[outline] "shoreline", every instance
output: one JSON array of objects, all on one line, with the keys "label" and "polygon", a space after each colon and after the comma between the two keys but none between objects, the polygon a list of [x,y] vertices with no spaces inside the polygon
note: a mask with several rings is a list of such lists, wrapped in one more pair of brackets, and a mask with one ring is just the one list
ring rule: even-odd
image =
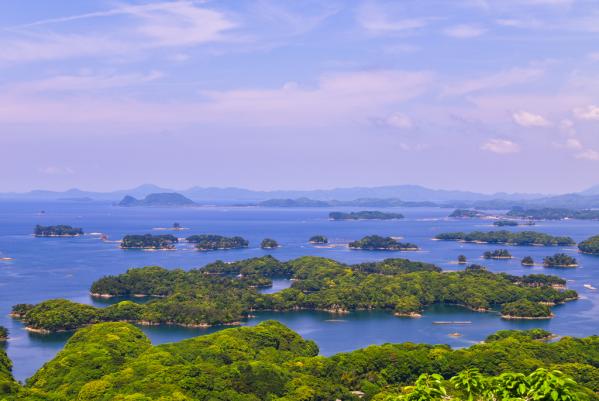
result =
[{"label": "shoreline", "polygon": [[527,317],[521,316],[505,315],[501,315],[501,318],[507,320],[545,320],[554,318],[555,316],[552,312],[549,316],[539,317]]}]

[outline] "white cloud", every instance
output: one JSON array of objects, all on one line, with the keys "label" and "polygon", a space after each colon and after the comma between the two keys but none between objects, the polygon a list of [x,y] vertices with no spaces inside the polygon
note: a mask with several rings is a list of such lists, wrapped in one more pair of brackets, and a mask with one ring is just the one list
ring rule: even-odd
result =
[{"label": "white cloud", "polygon": [[507,154],[516,153],[520,151],[520,146],[512,141],[505,139],[491,139],[482,145],[480,149],[488,151],[498,154]]},{"label": "white cloud", "polygon": [[476,25],[470,25],[462,24],[454,26],[448,28],[443,31],[445,35],[456,38],[463,39],[472,38],[480,36],[484,34],[486,30]]},{"label": "white cloud", "polygon": [[397,112],[390,115],[386,120],[386,124],[391,127],[401,129],[408,129],[413,127],[413,123],[409,116],[398,112]]},{"label": "white cloud", "polygon": [[582,149],[583,147],[582,143],[578,139],[574,138],[568,138],[563,146],[567,148],[567,149],[578,150]]},{"label": "white cloud", "polygon": [[584,120],[599,120],[599,106],[593,105],[588,105],[588,106],[581,108],[577,108],[573,110],[574,115],[578,118]]},{"label": "white cloud", "polygon": [[576,158],[581,159],[596,161],[599,161],[599,152],[592,149],[586,149],[576,155]]},{"label": "white cloud", "polygon": [[525,111],[520,111],[512,114],[515,123],[521,126],[526,127],[542,127],[550,125],[550,124],[543,116]]},{"label": "white cloud", "polygon": [[449,96],[463,95],[484,90],[493,89],[498,89],[515,85],[524,84],[534,81],[543,75],[544,70],[539,68],[514,68],[492,74],[447,85],[442,92],[442,95]]},{"label": "white cloud", "polygon": [[357,18],[359,24],[366,30],[376,34],[386,33],[409,32],[422,28],[428,25],[430,18],[400,18],[392,15],[392,14],[389,10],[385,10],[371,3],[369,3],[359,8]]}]

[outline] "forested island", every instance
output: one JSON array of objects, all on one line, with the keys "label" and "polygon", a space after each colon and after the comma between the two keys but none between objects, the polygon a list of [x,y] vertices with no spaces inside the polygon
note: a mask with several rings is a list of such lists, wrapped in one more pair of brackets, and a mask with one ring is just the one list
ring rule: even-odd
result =
[{"label": "forested island", "polygon": [[394,251],[414,251],[420,249],[417,245],[410,243],[403,243],[391,237],[384,237],[376,235],[371,235],[349,243],[349,248],[352,249],[371,250]]},{"label": "forested island", "polygon": [[[217,262],[206,265],[203,269],[181,270],[170,270],[154,266],[130,269],[126,273],[116,276],[107,276],[93,283],[91,293],[95,296],[151,296],[155,298],[145,303],[123,302],[100,308],[59,299],[46,301],[36,305],[20,304],[14,306],[12,316],[21,319],[30,330],[45,332],[70,330],[90,324],[107,321],[128,321],[143,324],[174,324],[192,326],[203,326],[238,323],[253,311],[262,310],[286,311],[304,309],[344,313],[354,310],[386,310],[399,316],[418,316],[426,306],[438,303],[462,305],[473,310],[485,311],[524,299],[536,303],[555,304],[577,299],[577,292],[563,288],[565,282],[557,277],[541,275],[519,276],[492,273],[480,266],[469,266],[463,271],[443,272],[435,265],[403,259],[387,259],[383,261],[350,265],[319,257],[303,257],[286,262],[268,256],[229,263]],[[285,277],[293,280],[291,287],[272,294],[262,294],[257,288],[271,286],[273,277]]]},{"label": "forested island", "polygon": [[320,235],[313,235],[309,240],[310,243],[315,244],[326,244],[328,243],[328,239],[326,236]]},{"label": "forested island", "polygon": [[545,257],[542,264],[546,267],[577,267],[578,263],[575,258],[563,253],[558,253],[552,256]]},{"label": "forested island", "polygon": [[534,266],[534,261],[532,257],[530,256],[525,256],[521,261],[521,265],[526,266]]},{"label": "forested island", "polygon": [[504,249],[498,249],[500,250],[488,251],[484,252],[483,257],[485,259],[511,259],[512,257],[511,253],[508,250]]},{"label": "forested island", "polygon": [[121,242],[121,248],[126,249],[174,249],[175,245],[178,241],[177,237],[170,234],[160,235],[144,234],[146,235],[126,235]]},{"label": "forested island", "polygon": [[481,218],[489,216],[485,213],[477,210],[467,209],[455,209],[449,216],[449,217],[454,218]]},{"label": "forested island", "polygon": [[248,247],[249,241],[239,236],[229,237],[219,235],[207,234],[201,235],[193,235],[186,238],[187,242],[195,244],[196,249],[201,251],[216,250],[221,250],[236,249]]},{"label": "forested island", "polygon": [[545,341],[553,335],[541,329],[522,331],[503,330],[488,336],[485,341],[465,348],[453,349],[448,346],[410,343],[376,345],[327,357],[319,355],[319,346],[276,321],[266,321],[252,327],[233,328],[173,343],[154,345],[139,328],[125,322],[103,323],[81,329],[71,338],[60,352],[22,386],[13,379],[10,369],[11,363],[4,351],[0,349],[0,383],[3,399],[10,401],[72,400],[175,401],[326,401],[333,400],[356,401],[361,399],[370,401],[463,400],[489,401],[506,400],[569,401],[597,401],[599,388],[599,337],[576,338],[565,337],[553,342]]},{"label": "forested island", "polygon": [[497,220],[493,222],[493,225],[500,227],[511,227],[518,226],[519,224],[517,221],[513,220],[507,220],[501,219],[503,220]]},{"label": "forested island", "polygon": [[3,342],[7,340],[8,338],[8,331],[5,327],[1,326],[0,327],[0,342]]},{"label": "forested island", "polygon": [[503,319],[525,319],[529,320],[546,319],[553,317],[550,307],[544,304],[537,302],[533,302],[526,299],[522,299],[520,300],[504,304],[501,311]]},{"label": "forested island", "polygon": [[579,243],[578,246],[579,250],[584,253],[596,255],[599,255],[599,235],[597,235],[589,238]]},{"label": "forested island", "polygon": [[402,219],[405,217],[399,213],[392,213],[376,211],[360,211],[358,212],[333,212],[329,213],[329,219],[334,220],[389,220]]},{"label": "forested island", "polygon": [[34,235],[37,237],[72,237],[79,236],[84,234],[82,229],[73,227],[69,225],[54,225],[48,226],[36,225],[34,229]]},{"label": "forested island", "polygon": [[265,238],[261,243],[260,247],[263,249],[273,249],[279,247],[279,245],[277,241],[273,239],[269,238]]},{"label": "forested island", "polygon": [[514,207],[505,215],[510,216],[538,220],[555,220],[570,219],[591,220],[595,220],[599,219],[599,210],[583,209],[551,208],[532,208]]},{"label": "forested island", "polygon": [[177,193],[155,193],[147,195],[144,199],[137,199],[128,195],[123,198],[118,204],[118,206],[125,207],[143,206],[148,207],[169,207],[192,206],[198,205],[195,202],[181,194]]},{"label": "forested island", "polygon": [[438,234],[434,238],[440,240],[444,240],[459,241],[475,243],[502,244],[508,245],[529,246],[533,245],[540,246],[566,246],[575,245],[574,239],[566,236],[554,236],[538,232],[531,231],[513,232],[504,230],[500,231],[491,231],[487,232],[477,231],[468,233],[462,232],[451,232]]}]

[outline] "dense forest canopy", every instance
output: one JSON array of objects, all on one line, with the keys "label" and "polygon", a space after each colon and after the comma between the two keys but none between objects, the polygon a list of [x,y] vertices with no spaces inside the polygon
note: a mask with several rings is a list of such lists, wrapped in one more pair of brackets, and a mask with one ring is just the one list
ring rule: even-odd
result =
[{"label": "dense forest canopy", "polygon": [[508,250],[504,249],[499,249],[497,250],[484,252],[483,257],[486,259],[511,259],[512,257],[511,253]]},{"label": "dense forest canopy", "polygon": [[404,251],[417,250],[419,249],[418,245],[411,243],[403,243],[391,237],[384,237],[376,235],[371,235],[349,243],[349,249],[375,250],[398,251]]},{"label": "dense forest canopy", "polygon": [[121,248],[126,249],[173,249],[175,245],[178,241],[177,237],[170,234],[160,235],[144,234],[146,235],[126,235],[121,242]]},{"label": "dense forest canopy", "polygon": [[359,211],[357,212],[333,212],[329,213],[329,218],[332,220],[389,220],[402,219],[405,217],[399,213],[394,213],[375,211]]},{"label": "dense forest canopy", "polygon": [[[10,373],[10,360],[0,350],[0,390],[7,401],[77,400],[96,401],[193,401],[328,401],[337,399],[347,401],[418,400],[448,399],[473,400],[526,399],[544,401],[597,401],[599,388],[599,337],[577,338],[566,337],[554,342],[546,342],[551,333],[538,329],[526,331],[501,331],[489,336],[485,342],[461,349],[453,349],[448,346],[406,343],[377,345],[328,357],[319,356],[317,344],[303,338],[280,323],[268,320],[255,326],[230,329],[173,343],[153,346],[141,330],[127,323],[102,323],[79,330],[59,353],[21,387],[13,380]],[[491,395],[490,391],[499,392],[492,398],[483,398]]]},{"label": "dense forest canopy", "polygon": [[534,245],[551,246],[564,246],[575,245],[574,239],[566,236],[554,236],[538,232],[530,231],[512,232],[504,230],[500,231],[490,231],[486,232],[480,231],[476,231],[468,233],[462,232],[454,232],[442,233],[435,236],[435,239],[444,240],[464,241],[465,242],[499,244],[526,246]]},{"label": "dense forest canopy", "polygon": [[76,236],[83,235],[83,230],[80,228],[73,227],[69,225],[55,225],[47,226],[37,225],[34,229],[34,235],[38,237],[68,236]]},{"label": "dense forest canopy", "polygon": [[[36,305],[14,305],[13,316],[22,320],[31,329],[46,331],[68,330],[102,321],[130,321],[148,324],[173,324],[198,326],[238,323],[254,310],[277,310],[281,311],[302,309],[344,312],[355,310],[386,310],[401,316],[421,313],[426,306],[438,303],[462,305],[475,310],[486,311],[519,300],[556,304],[577,298],[577,292],[564,289],[565,282],[557,277],[541,275],[517,276],[489,272],[483,266],[469,266],[464,271],[443,272],[435,265],[403,259],[387,259],[383,261],[350,265],[319,257],[304,257],[284,262],[269,256],[230,263],[216,262],[199,269],[185,271],[178,269],[170,270],[154,266],[130,269],[126,273],[116,276],[107,276],[93,283],[90,291],[97,296],[151,296],[155,298],[147,303],[121,302],[101,309],[65,300],[49,300]],[[262,294],[256,289],[271,285],[273,276],[294,279],[291,287],[272,294]]]},{"label": "dense forest canopy", "polygon": [[564,253],[558,253],[552,256],[545,257],[542,264],[546,267],[574,267],[578,266],[577,259],[573,257]]},{"label": "dense forest canopy", "polygon": [[527,209],[522,207],[513,207],[506,215],[508,216],[525,218],[537,220],[555,220],[570,219],[593,220],[599,219],[599,210],[583,209],[551,208],[531,208]]},{"label": "dense forest canopy", "polygon": [[328,243],[328,239],[326,236],[322,235],[313,235],[309,240],[310,243],[317,244],[326,244]]},{"label": "dense forest canopy", "polygon": [[235,249],[248,247],[249,241],[239,236],[227,237],[219,235],[207,234],[203,234],[201,235],[193,235],[186,238],[187,242],[195,244],[196,249],[203,251],[225,249]]},{"label": "dense forest canopy", "polygon": [[583,241],[578,244],[578,247],[580,251],[585,253],[599,255],[599,235],[598,235],[591,237]]}]

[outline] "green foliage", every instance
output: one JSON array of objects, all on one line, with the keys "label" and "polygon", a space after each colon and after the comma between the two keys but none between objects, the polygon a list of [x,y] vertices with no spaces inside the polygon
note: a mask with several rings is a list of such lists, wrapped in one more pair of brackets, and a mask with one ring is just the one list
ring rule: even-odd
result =
[{"label": "green foliage", "polygon": [[455,209],[449,216],[449,217],[454,218],[481,218],[486,216],[486,213],[481,212],[476,210],[466,209]]},{"label": "green foliage", "polygon": [[328,239],[326,236],[320,235],[313,235],[309,240],[310,243],[317,244],[326,244],[328,243]]},{"label": "green foliage", "polygon": [[560,236],[554,236],[542,233],[532,231],[512,232],[503,230],[501,231],[491,231],[487,232],[477,231],[469,233],[457,232],[442,233],[435,236],[436,239],[443,240],[449,240],[469,242],[475,242],[494,244],[500,244],[524,246],[536,245],[549,246],[562,246],[575,245],[575,242],[570,237]]},{"label": "green foliage", "polygon": [[486,259],[508,259],[513,258],[511,254],[508,250],[504,249],[498,249],[500,250],[488,251],[484,252],[483,257]]},{"label": "green foliage", "polygon": [[493,222],[493,225],[500,227],[511,227],[518,226],[519,224],[517,221],[513,220],[498,220]]},{"label": "green foliage", "polygon": [[377,211],[360,211],[358,212],[333,212],[329,213],[329,218],[332,220],[387,220],[402,219],[405,217],[399,213],[389,213]]},{"label": "green foliage", "polygon": [[467,263],[467,259],[465,255],[459,255],[458,258],[458,263],[463,264]]},{"label": "green foliage", "polygon": [[5,341],[8,337],[8,331],[5,327],[1,326],[0,327],[0,342],[3,341]]},{"label": "green foliage", "polygon": [[349,244],[350,249],[375,250],[401,251],[404,250],[417,250],[419,249],[417,245],[410,243],[403,243],[396,240],[390,237],[383,237],[376,235],[372,235],[361,238],[362,239],[351,242]]},{"label": "green foliage", "polygon": [[597,235],[589,238],[583,241],[578,244],[578,247],[580,251],[585,253],[599,255],[599,235]]},{"label": "green foliage", "polygon": [[186,238],[187,241],[195,244],[196,248],[203,251],[210,250],[243,248],[248,246],[249,242],[243,238],[238,236],[230,237],[226,237],[218,235],[193,235]]},{"label": "green foliage", "polygon": [[575,258],[563,253],[558,253],[552,256],[545,257],[542,264],[546,267],[576,267],[578,264]]},{"label": "green foliage", "polygon": [[524,266],[533,266],[534,264],[534,262],[533,258],[529,256],[526,256],[522,259],[521,264]]},{"label": "green foliage", "polygon": [[279,245],[277,241],[273,239],[269,238],[265,238],[261,243],[260,247],[263,249],[270,249],[277,248]]},{"label": "green foliage", "polygon": [[62,299],[56,299],[45,301],[36,305],[25,313],[21,318],[28,327],[32,329],[52,332],[68,330],[72,330],[88,324],[98,322],[97,313],[97,308],[89,305],[81,304]]},{"label": "green foliage", "polygon": [[146,235],[126,235],[121,242],[121,248],[126,249],[134,249],[138,248],[149,249],[170,249],[174,248],[174,244],[178,242],[178,239],[174,236],[170,234],[160,235],[144,234]]},{"label": "green foliage", "polygon": [[507,303],[502,306],[501,312],[503,317],[512,318],[548,318],[552,316],[551,309],[546,305],[524,299],[523,299],[508,303]]},{"label": "green foliage", "polygon": [[520,217],[538,220],[560,220],[568,218],[571,219],[594,220],[599,219],[599,210],[592,210],[588,209],[584,210],[560,208],[547,208],[525,209],[521,207],[514,207],[506,214],[509,216]]},{"label": "green foliage", "polygon": [[80,228],[75,228],[69,225],[60,225],[46,226],[36,225],[34,231],[34,235],[38,237],[68,236],[76,236],[83,235],[83,230]]}]

